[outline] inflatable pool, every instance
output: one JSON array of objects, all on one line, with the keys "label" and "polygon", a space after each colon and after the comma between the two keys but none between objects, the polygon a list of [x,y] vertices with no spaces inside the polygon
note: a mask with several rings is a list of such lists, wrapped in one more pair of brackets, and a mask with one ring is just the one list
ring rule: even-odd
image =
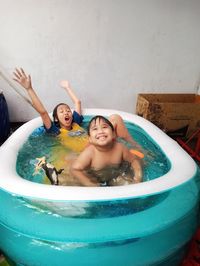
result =
[{"label": "inflatable pool", "polygon": [[83,114],[87,117],[98,114],[107,116],[116,113],[120,114],[127,123],[136,125],[162,152],[163,156],[167,158],[168,166],[166,173],[154,179],[138,184],[124,186],[110,187],[55,186],[32,182],[21,177],[16,170],[16,164],[19,151],[34,129],[41,125],[41,119],[37,118],[28,122],[18,129],[0,148],[0,239],[0,249],[11,264],[20,265],[59,266],[63,265],[74,266],[84,265],[101,266],[120,266],[178,265],[183,251],[191,238],[197,226],[198,220],[199,190],[199,174],[197,166],[193,160],[178,144],[150,122],[138,116],[119,111],[99,109],[86,109]]}]

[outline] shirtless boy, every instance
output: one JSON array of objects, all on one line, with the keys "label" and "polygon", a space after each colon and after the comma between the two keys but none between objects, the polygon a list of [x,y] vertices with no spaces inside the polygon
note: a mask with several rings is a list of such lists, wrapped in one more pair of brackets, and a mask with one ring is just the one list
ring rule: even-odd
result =
[{"label": "shirtless boy", "polygon": [[[71,167],[71,171],[74,177],[76,177],[83,186],[100,186],[103,180],[98,180],[98,174],[95,179],[90,178],[87,171],[90,169],[94,169],[93,173],[100,171],[110,166],[112,167],[119,166],[124,161],[129,163],[133,174],[132,179],[132,183],[138,183],[142,181],[142,168],[140,162],[128,149],[125,145],[117,141],[115,132],[114,128],[112,124],[109,120],[102,116],[96,116],[91,119],[88,128],[89,142],[90,144],[78,157],[74,162]],[[113,185],[113,179],[118,179],[120,174],[115,169],[114,172],[115,172],[114,177],[111,173],[110,178],[104,178],[103,183],[105,180],[108,185],[110,181]]]}]

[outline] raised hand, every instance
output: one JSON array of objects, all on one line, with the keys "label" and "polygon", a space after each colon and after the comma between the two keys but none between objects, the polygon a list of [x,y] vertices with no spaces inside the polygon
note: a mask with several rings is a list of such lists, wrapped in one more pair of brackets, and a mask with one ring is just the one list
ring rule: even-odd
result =
[{"label": "raised hand", "polygon": [[17,82],[23,87],[27,90],[30,88],[32,88],[31,77],[30,75],[26,75],[26,74],[22,68],[18,69],[17,67],[13,73],[14,75],[13,81],[14,79]]},{"label": "raised hand", "polygon": [[63,81],[60,81],[60,86],[65,89],[68,94],[73,102],[74,104],[74,109],[80,116],[82,113],[81,106],[81,102],[77,96],[75,94],[69,82],[70,81],[65,80],[61,80]]},{"label": "raised hand", "polygon": [[60,86],[63,88],[67,89],[71,87],[69,81],[65,80],[61,80],[63,81],[60,81]]}]

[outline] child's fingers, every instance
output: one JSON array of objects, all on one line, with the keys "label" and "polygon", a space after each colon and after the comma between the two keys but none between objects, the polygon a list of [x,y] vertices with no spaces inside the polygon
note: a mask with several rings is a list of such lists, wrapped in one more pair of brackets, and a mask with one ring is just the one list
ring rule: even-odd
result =
[{"label": "child's fingers", "polygon": [[64,88],[70,87],[69,86],[69,82],[67,80],[64,80],[60,81],[60,86]]},{"label": "child's fingers", "polygon": [[15,68],[15,70],[16,72],[14,73],[18,74],[19,77],[23,76],[22,75],[21,71],[19,69]]},{"label": "child's fingers", "polygon": [[15,78],[13,78],[14,81],[19,82],[19,80]]},{"label": "child's fingers", "polygon": [[21,68],[20,67],[21,72],[26,79],[27,77],[23,69]]},{"label": "child's fingers", "polygon": [[20,79],[20,75],[18,73],[14,72],[13,73],[16,78],[12,78],[17,81]]}]

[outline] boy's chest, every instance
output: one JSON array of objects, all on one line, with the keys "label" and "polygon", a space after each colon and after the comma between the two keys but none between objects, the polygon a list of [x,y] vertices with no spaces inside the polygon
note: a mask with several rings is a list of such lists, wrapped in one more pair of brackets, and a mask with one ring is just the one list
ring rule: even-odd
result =
[{"label": "boy's chest", "polygon": [[100,153],[97,152],[93,158],[92,161],[91,167],[97,169],[101,169],[109,165],[120,164],[122,161],[122,154],[120,152]]}]

